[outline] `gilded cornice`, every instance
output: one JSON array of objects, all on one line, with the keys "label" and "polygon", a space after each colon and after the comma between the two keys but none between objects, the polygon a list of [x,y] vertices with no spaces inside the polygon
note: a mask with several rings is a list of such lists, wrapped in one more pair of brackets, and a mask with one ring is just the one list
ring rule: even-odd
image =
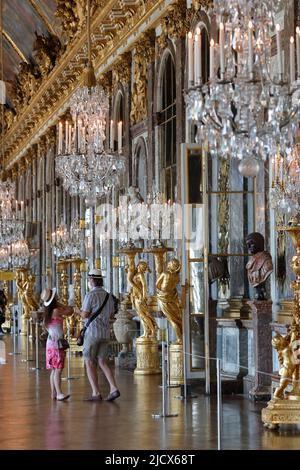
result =
[{"label": "gilded cornice", "polygon": [[46,134],[46,145],[48,150],[52,148],[56,143],[56,126],[51,126],[48,130]]},{"label": "gilded cornice", "polygon": [[[53,124],[58,117],[59,111],[66,107],[70,97],[74,91],[81,83],[83,66],[86,56],[86,32],[84,31],[72,40],[64,54],[59,58],[54,68],[43,82],[29,103],[20,113],[5,136],[4,147],[6,158],[6,164],[8,168],[23,154],[36,136],[40,135],[48,122]],[[107,0],[102,8],[97,9],[96,13],[92,20],[91,29],[93,45],[92,52],[96,71],[101,67],[105,69],[112,68],[112,57],[118,58],[117,50],[121,47],[125,51],[128,43],[128,51],[134,47],[132,38],[140,39],[140,27],[153,27],[160,15],[164,15],[171,0]],[[112,19],[111,11],[117,11],[121,8],[126,19],[125,27],[119,28],[115,23],[115,28],[112,27]],[[114,15],[120,24],[120,15]],[[148,22],[153,14],[153,24]]]},{"label": "gilded cornice", "polygon": [[38,158],[40,158],[44,156],[46,154],[47,150],[47,140],[46,135],[45,135],[41,137],[38,142]]}]

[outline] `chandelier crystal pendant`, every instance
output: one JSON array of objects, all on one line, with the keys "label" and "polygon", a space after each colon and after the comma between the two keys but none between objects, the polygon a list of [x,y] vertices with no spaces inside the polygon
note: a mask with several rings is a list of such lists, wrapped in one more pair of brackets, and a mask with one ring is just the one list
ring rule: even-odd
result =
[{"label": "chandelier crystal pendant", "polygon": [[[274,23],[274,14],[280,3],[278,0],[214,0],[213,13],[216,17],[219,30],[219,45],[212,39],[210,43],[210,72],[209,81],[203,85],[201,71],[201,29],[194,35],[190,32],[188,37],[189,87],[186,97],[188,119],[196,124],[197,128],[196,142],[207,142],[210,153],[221,158],[235,157],[241,160],[246,158],[249,167],[250,159],[265,159],[271,154],[275,154],[278,145],[289,152],[294,141],[296,125],[299,118],[300,68],[300,30],[296,30],[296,52],[294,36],[290,40],[290,68],[288,72],[284,70],[280,25]],[[271,48],[272,36],[276,37],[277,56],[272,59]],[[297,59],[297,79],[295,55]]]},{"label": "chandelier crystal pendant", "polygon": [[87,0],[87,7],[88,64],[84,72],[84,86],[77,90],[70,101],[70,108],[73,124],[71,122],[59,123],[58,148],[58,155],[56,159],[56,173],[62,179],[64,188],[73,196],[85,197],[86,201],[96,203],[96,198],[105,194],[113,187],[119,185],[119,177],[125,170],[125,157],[119,153],[107,153],[104,149],[106,121],[109,108],[109,101],[102,87],[96,84],[95,74],[91,58],[90,11],[90,0]]}]

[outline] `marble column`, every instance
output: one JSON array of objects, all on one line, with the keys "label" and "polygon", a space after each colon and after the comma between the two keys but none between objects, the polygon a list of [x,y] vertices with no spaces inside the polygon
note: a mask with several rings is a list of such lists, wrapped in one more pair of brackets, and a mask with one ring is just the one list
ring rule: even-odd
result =
[{"label": "marble column", "polygon": [[256,401],[261,400],[266,400],[270,399],[271,389],[271,376],[266,374],[272,374],[272,347],[271,343],[272,337],[271,331],[272,313],[272,300],[264,300],[262,301],[249,301],[252,313],[253,335],[254,363],[255,372],[254,381],[254,386],[249,393],[250,398]]}]

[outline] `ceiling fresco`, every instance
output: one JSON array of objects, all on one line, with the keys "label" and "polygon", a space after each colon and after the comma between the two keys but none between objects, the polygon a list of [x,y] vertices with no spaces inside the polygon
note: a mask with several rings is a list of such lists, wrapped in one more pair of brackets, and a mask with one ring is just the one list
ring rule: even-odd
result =
[{"label": "ceiling fresco", "polygon": [[3,42],[4,72],[4,79],[11,81],[18,71],[20,61],[31,61],[32,48],[35,40],[35,31],[39,34],[47,35],[48,32],[60,36],[61,29],[59,20],[55,16],[56,4],[56,0],[3,0]]}]

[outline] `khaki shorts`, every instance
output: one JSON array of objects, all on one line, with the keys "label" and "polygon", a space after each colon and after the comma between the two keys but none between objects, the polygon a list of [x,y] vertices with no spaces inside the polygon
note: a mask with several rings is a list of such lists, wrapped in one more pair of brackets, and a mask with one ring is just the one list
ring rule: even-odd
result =
[{"label": "khaki shorts", "polygon": [[108,355],[108,351],[109,341],[107,340],[92,338],[87,338],[84,338],[83,353],[83,357],[86,359],[92,360],[92,361],[96,362],[98,358],[105,359]]}]

